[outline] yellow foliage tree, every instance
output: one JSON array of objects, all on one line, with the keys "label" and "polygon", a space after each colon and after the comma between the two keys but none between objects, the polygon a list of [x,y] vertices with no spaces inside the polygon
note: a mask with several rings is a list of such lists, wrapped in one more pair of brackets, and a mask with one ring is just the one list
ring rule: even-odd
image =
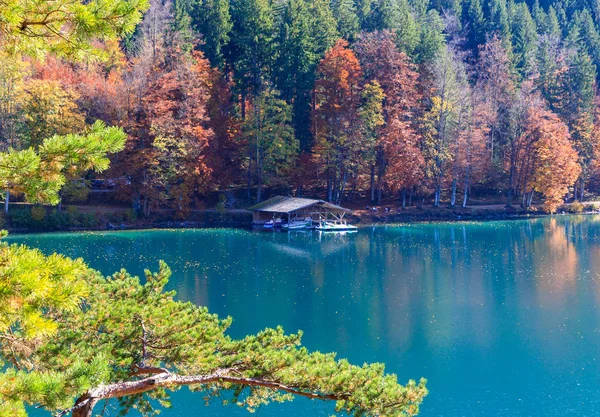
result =
[{"label": "yellow foliage tree", "polygon": [[52,80],[43,80],[33,79],[27,81],[22,88],[22,92],[19,98],[20,104],[20,110],[24,117],[23,128],[25,143],[36,148],[40,145],[44,139],[57,135],[64,135],[82,131],[85,127],[84,117],[80,112],[76,103],[78,96],[76,92],[62,86],[60,82]]}]

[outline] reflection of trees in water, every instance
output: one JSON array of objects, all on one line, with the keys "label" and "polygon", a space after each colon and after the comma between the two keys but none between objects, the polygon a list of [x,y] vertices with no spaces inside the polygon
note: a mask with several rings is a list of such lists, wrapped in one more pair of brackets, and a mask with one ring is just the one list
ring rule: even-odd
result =
[{"label": "reflection of trees in water", "polygon": [[[519,311],[529,307],[542,297],[548,309],[561,304],[576,290],[577,279],[581,274],[581,256],[589,257],[598,248],[597,241],[589,242],[589,232],[597,234],[598,220],[575,217],[565,217],[526,221],[477,224],[441,224],[421,225],[392,228],[376,228],[361,232],[352,256],[357,260],[355,279],[349,283],[369,307],[370,338],[385,332],[388,343],[400,346],[416,342],[414,329],[424,329],[427,341],[441,348],[451,346],[455,341],[464,340],[465,332],[469,332],[468,338],[480,345],[491,344],[497,332],[493,310],[503,309]],[[455,323],[456,316],[468,319],[470,323]],[[592,256],[594,266],[600,262]]]},{"label": "reflection of trees in water", "polygon": [[577,225],[569,223],[559,222],[555,217],[546,222],[545,235],[544,239],[538,238],[533,241],[533,255],[536,262],[535,275],[539,285],[539,293],[552,293],[559,297],[566,297],[568,291],[574,288],[579,272],[579,262],[576,246],[567,234],[567,229],[575,228],[573,229],[582,228],[581,224]]},{"label": "reflection of trees in water", "polygon": [[[332,347],[362,342],[374,350],[384,342],[400,352],[425,342],[438,349],[444,349],[465,338],[480,346],[488,346],[499,333],[497,311],[523,311],[534,303],[542,304],[548,309],[563,303],[575,290],[584,268],[593,279],[600,266],[600,216],[558,216],[539,220],[483,223],[450,223],[364,228],[354,235],[320,235],[316,233],[252,233],[244,231],[222,230],[120,233],[105,238],[105,248],[117,261],[124,257],[132,258],[129,263],[154,269],[157,259],[164,259],[173,267],[174,275],[171,287],[178,290],[180,298],[204,305],[221,314],[232,314],[244,327],[259,317],[271,317],[273,326],[282,322],[291,331],[306,327],[307,321],[317,331],[336,328],[339,334],[332,335]],[[96,248],[92,244],[82,252],[93,252]],[[593,287],[600,294],[600,284]]]}]

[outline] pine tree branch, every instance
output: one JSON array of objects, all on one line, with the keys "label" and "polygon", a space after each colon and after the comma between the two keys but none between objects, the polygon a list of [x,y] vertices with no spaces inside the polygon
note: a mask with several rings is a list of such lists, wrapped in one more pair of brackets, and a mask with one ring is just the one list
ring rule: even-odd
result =
[{"label": "pine tree branch", "polygon": [[75,417],[90,417],[97,402],[108,399],[124,397],[139,394],[157,389],[178,386],[201,385],[213,383],[228,383],[251,387],[263,387],[313,399],[328,400],[343,400],[349,398],[346,393],[333,394],[310,391],[280,383],[275,381],[231,375],[236,369],[223,369],[207,375],[197,375],[185,376],[173,374],[167,371],[140,380],[115,383],[101,386],[90,390],[79,398],[72,408],[59,413],[56,417],[62,417],[70,413]]}]

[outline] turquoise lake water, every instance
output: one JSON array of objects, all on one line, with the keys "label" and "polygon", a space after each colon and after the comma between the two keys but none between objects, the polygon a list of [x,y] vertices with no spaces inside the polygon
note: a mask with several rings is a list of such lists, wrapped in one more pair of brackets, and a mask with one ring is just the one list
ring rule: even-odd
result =
[{"label": "turquoise lake water", "polygon": [[[105,274],[123,268],[140,275],[144,268],[156,269],[160,258],[168,262],[174,272],[169,287],[178,291],[178,298],[207,306],[213,312],[234,317],[231,334],[238,337],[280,324],[291,333],[302,328],[306,347],[323,351],[335,351],[355,363],[386,362],[388,371],[397,373],[401,382],[426,376],[430,392],[422,407],[421,416],[600,416],[600,216],[562,216],[532,220],[480,223],[444,223],[362,228],[353,235],[321,235],[316,232],[275,233],[225,229],[115,232],[13,236],[9,240],[83,259]],[[166,417],[210,416],[250,416],[247,412],[234,406],[204,405],[201,396],[184,389],[173,395],[174,408],[160,414]],[[333,405],[303,399],[259,409],[258,416],[327,416],[333,414]]]}]

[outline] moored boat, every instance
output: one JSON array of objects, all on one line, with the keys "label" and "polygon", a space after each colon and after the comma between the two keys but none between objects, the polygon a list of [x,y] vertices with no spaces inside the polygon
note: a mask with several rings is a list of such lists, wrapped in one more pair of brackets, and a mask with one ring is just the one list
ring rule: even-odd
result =
[{"label": "moored boat", "polygon": [[299,230],[312,228],[313,224],[312,219],[305,219],[301,220],[294,220],[288,223],[283,225],[283,228],[290,230]]},{"label": "moored boat", "polygon": [[281,218],[277,218],[269,221],[263,224],[263,228],[268,229],[272,229],[278,227],[282,227],[283,223]]},{"label": "moored boat", "polygon": [[341,232],[358,231],[358,228],[356,226],[347,224],[346,220],[341,220],[333,221],[330,220],[326,221],[321,221],[314,229],[325,232]]}]

